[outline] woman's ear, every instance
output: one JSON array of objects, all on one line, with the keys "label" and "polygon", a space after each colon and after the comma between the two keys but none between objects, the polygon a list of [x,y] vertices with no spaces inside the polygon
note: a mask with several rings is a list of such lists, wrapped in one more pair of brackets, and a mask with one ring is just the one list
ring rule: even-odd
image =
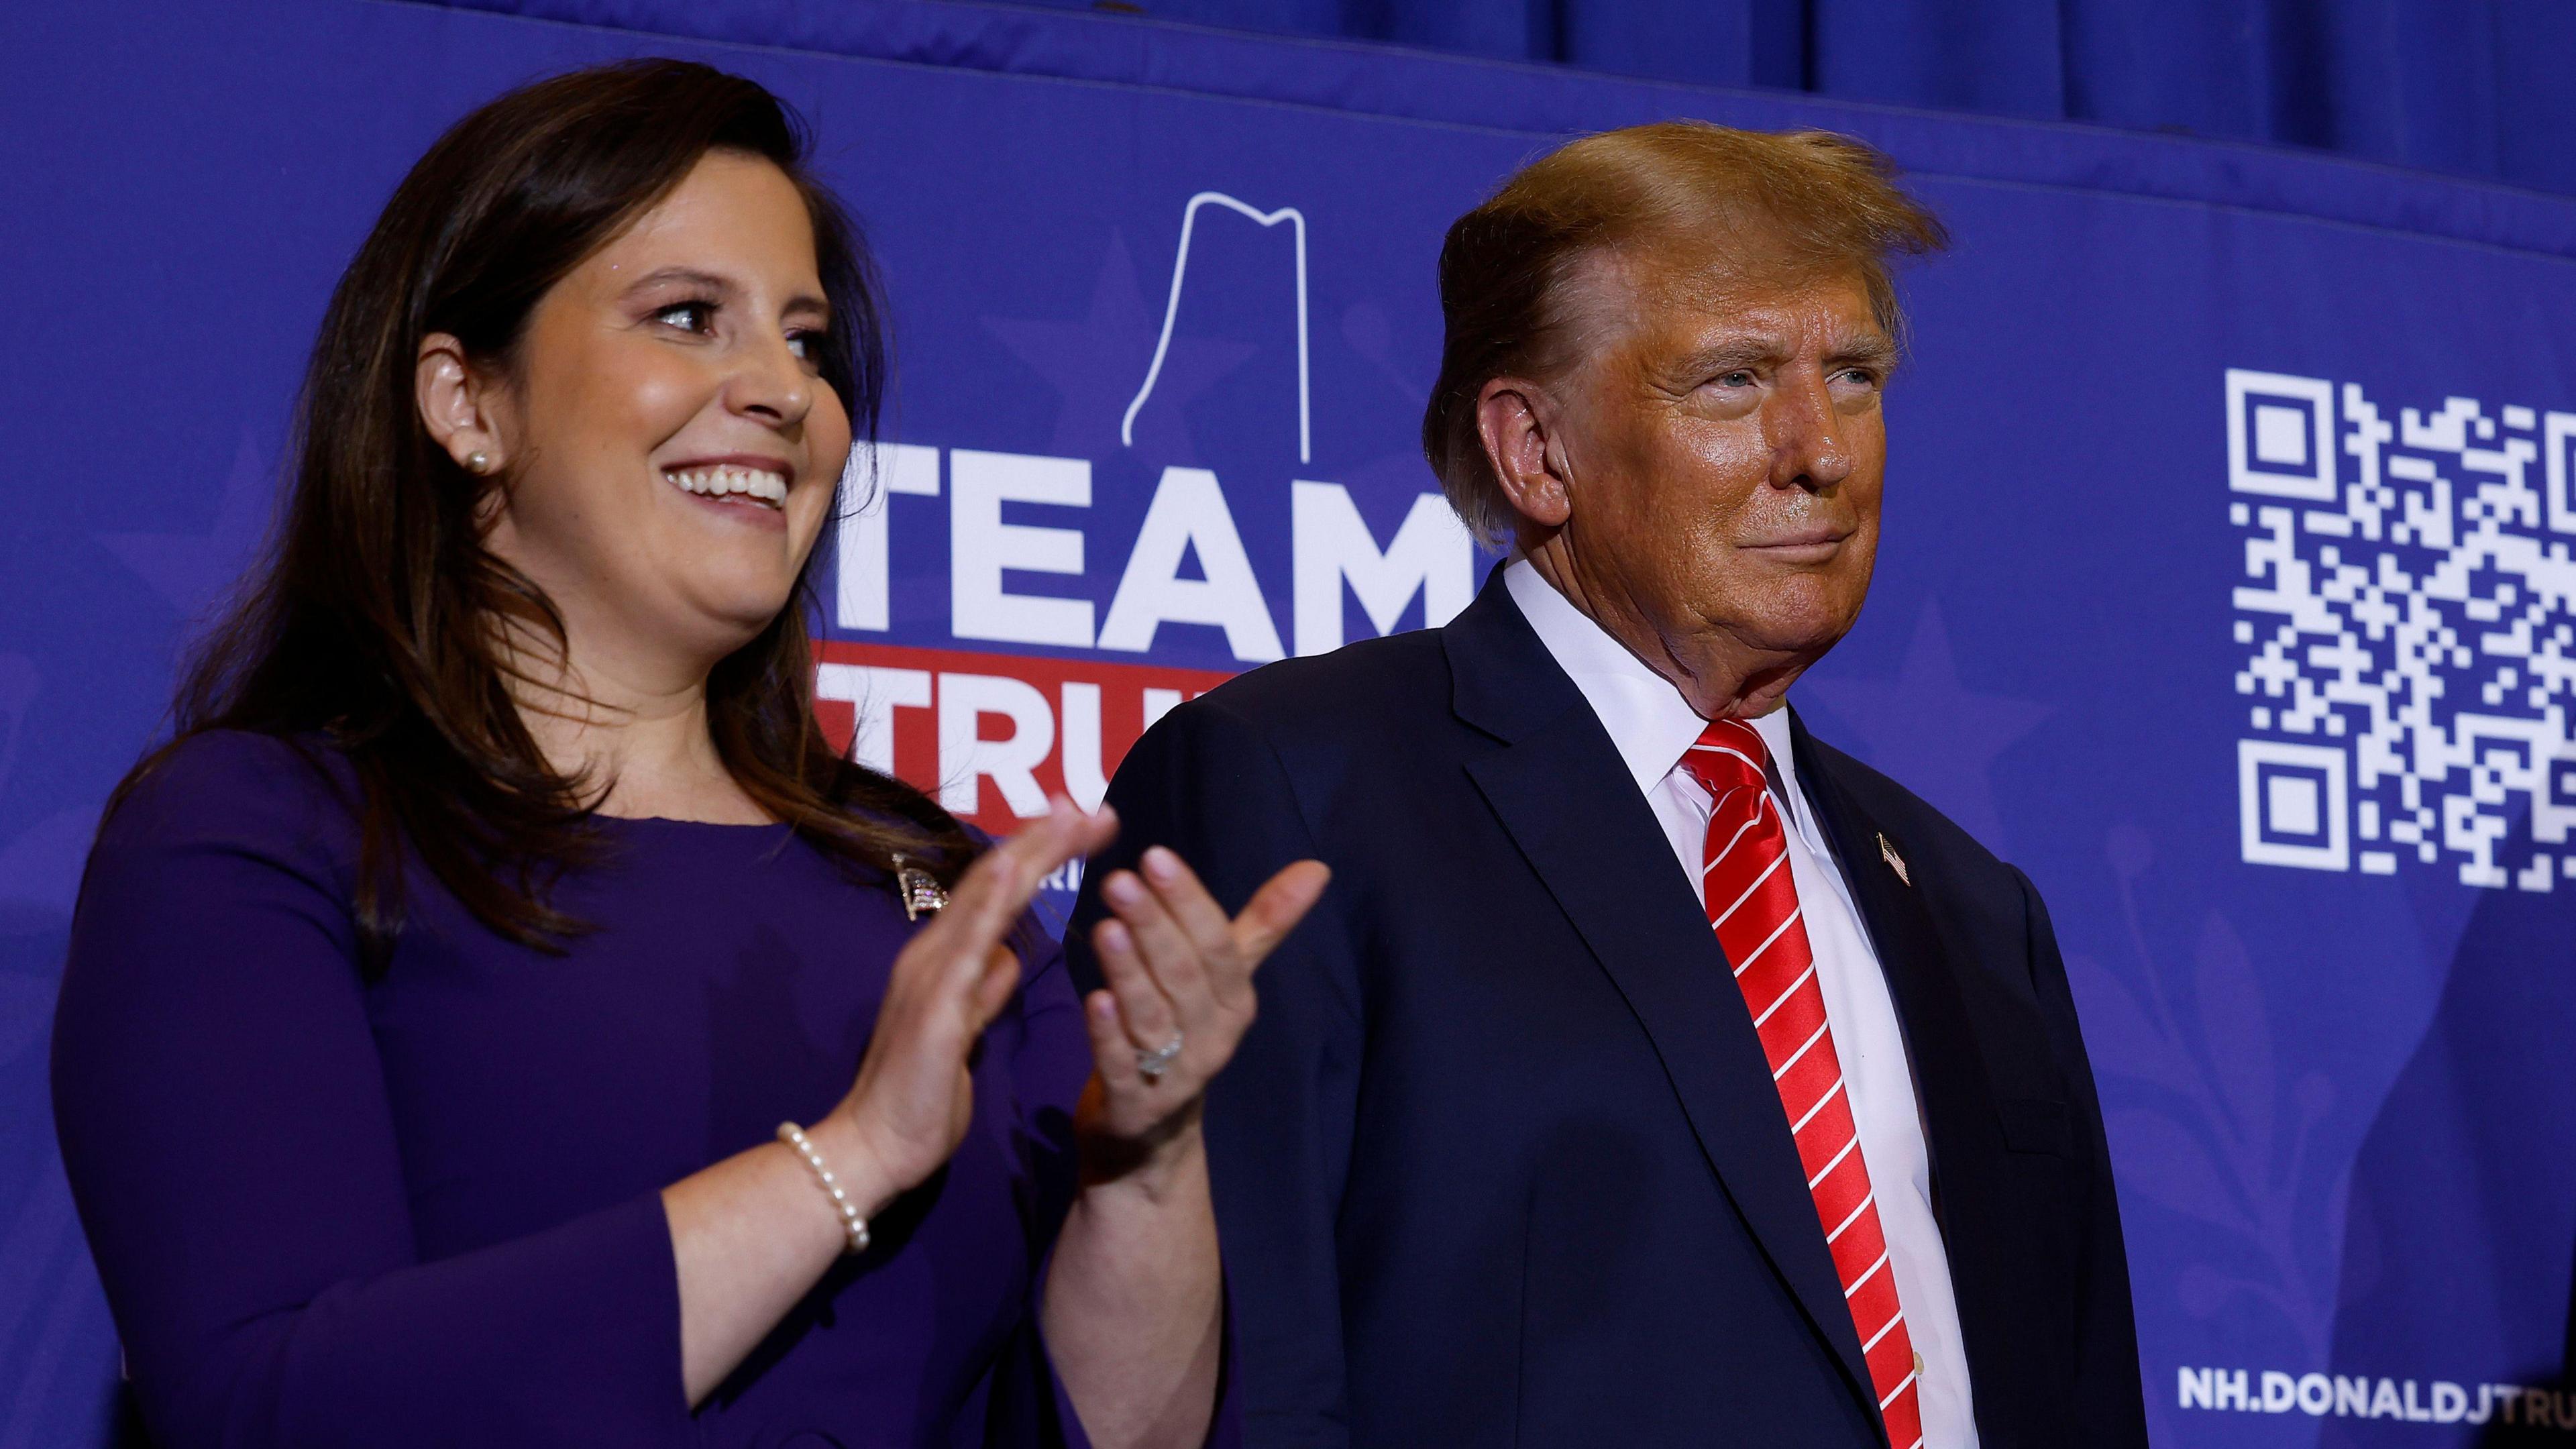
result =
[{"label": "woman's ear", "polygon": [[1485,453],[1492,472],[1507,501],[1526,523],[1550,531],[1561,527],[1571,518],[1570,467],[1555,426],[1553,401],[1541,385],[1520,377],[1490,379],[1479,393],[1477,419]]},{"label": "woman's ear", "polygon": [[420,417],[431,438],[468,472],[487,476],[500,471],[504,461],[487,385],[468,360],[461,340],[447,333],[431,333],[422,340],[416,361],[415,398]]}]

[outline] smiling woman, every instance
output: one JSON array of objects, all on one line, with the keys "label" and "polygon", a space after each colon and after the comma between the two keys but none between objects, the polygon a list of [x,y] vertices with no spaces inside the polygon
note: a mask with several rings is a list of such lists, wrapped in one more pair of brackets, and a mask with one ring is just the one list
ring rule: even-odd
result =
[{"label": "smiling woman", "polygon": [[[588,809],[621,783],[538,741],[567,711],[528,708],[527,685],[555,707],[577,703],[562,666],[582,656],[591,690],[667,692],[673,679],[630,679],[640,636],[677,628],[706,669],[671,656],[683,693],[703,680],[707,731],[735,818],[776,818],[848,864],[886,869],[900,851],[952,884],[973,849],[947,814],[896,783],[843,765],[813,729],[806,670],[814,549],[853,431],[872,433],[886,381],[880,307],[863,244],[839,204],[801,170],[802,142],[789,115],[757,85],[697,65],[654,61],[561,77],[496,100],[453,126],[407,175],[336,289],[304,385],[298,474],[272,560],[199,657],[179,699],[180,741],[205,728],[295,737],[327,729],[360,787],[365,855],[354,898],[370,952],[380,950],[404,917],[399,852],[409,851],[480,919],[523,944],[577,927],[490,860],[582,860],[594,849]],[[707,528],[657,473],[735,449],[804,467],[792,526],[739,538]]]},{"label": "smiling woman", "polygon": [[884,385],[880,314],[856,232],[805,171],[794,121],[760,86],[702,66],[653,60],[575,73],[503,97],[457,124],[404,180],[332,298],[301,401],[302,452],[277,543],[182,689],[175,737],[128,776],[91,853],[57,1014],[53,1080],[61,1147],[146,1421],[161,1445],[915,1443],[1189,1445],[1223,1426],[1219,1268],[1198,1124],[1202,1093],[1252,1017],[1251,971],[1322,890],[1319,865],[1290,866],[1230,921],[1167,850],[1104,882],[1117,911],[1093,936],[1110,984],[1083,1000],[1024,908],[1042,878],[1114,832],[1068,805],[991,848],[911,787],[837,757],[814,725],[808,628],[817,545]]},{"label": "smiling woman", "polygon": [[[803,632],[781,608],[802,586],[853,434],[847,411],[819,369],[832,308],[816,275],[814,231],[797,184],[768,157],[715,150],[697,162],[666,196],[547,291],[501,357],[480,357],[458,336],[435,330],[418,343],[415,379],[420,413],[432,441],[499,485],[478,490],[477,546],[552,601],[558,626],[494,640],[535,673],[526,683],[565,706],[522,715],[553,754],[589,755],[587,700],[598,694],[686,700],[706,680],[706,667],[769,629],[801,646]],[[720,798],[670,802],[635,798],[636,781],[595,768],[581,777],[616,814],[706,813],[751,824],[767,819],[764,806],[723,770],[694,771]],[[924,841],[941,858],[961,856],[954,841]],[[584,677],[568,678],[563,665],[581,658]]]}]

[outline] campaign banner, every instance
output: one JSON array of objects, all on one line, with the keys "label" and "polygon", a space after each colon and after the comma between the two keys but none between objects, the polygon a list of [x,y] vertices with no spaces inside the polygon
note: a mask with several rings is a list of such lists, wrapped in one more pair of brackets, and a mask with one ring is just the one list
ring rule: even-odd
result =
[{"label": "campaign banner", "polygon": [[2576,1011],[2576,563],[2575,203],[2251,147],[1803,102],[961,4],[626,5],[618,30],[378,0],[268,0],[232,7],[101,3],[9,17],[0,51],[0,247],[20,277],[0,401],[29,455],[0,552],[0,1446],[108,1443],[117,1406],[117,1346],[56,1161],[45,1098],[46,1028],[87,840],[110,787],[165,724],[174,658],[255,553],[274,506],[297,375],[330,287],[403,170],[452,119],[510,85],[580,63],[649,52],[706,59],[768,83],[812,120],[820,169],[863,220],[890,292],[898,382],[879,444],[854,460],[815,650],[820,722],[836,743],[1000,834],[1059,790],[1089,804],[1151,721],[1245,669],[1451,618],[1492,564],[1446,512],[1417,441],[1442,336],[1433,267],[1444,228],[1517,165],[1576,131],[1671,115],[1847,131],[1886,146],[1957,236],[1951,253],[1904,269],[1908,352],[1886,399],[1891,453],[1880,569],[1862,624],[1790,697],[1815,731],[1916,790],[2036,881],[2063,944],[2104,1104],[2126,1227],[2152,1428],[2161,1444],[2439,1446],[2576,1435],[2564,1364],[2576,1289],[2576,1089],[2560,1038]]},{"label": "campaign banner", "polygon": [[[1280,491],[1288,498],[1286,619],[1273,612],[1220,478],[1211,469],[1168,465],[1154,481],[1124,560],[1098,560],[1086,527],[1095,465],[1091,459],[883,442],[863,447],[848,471],[849,496],[835,525],[832,607],[815,674],[818,709],[826,731],[852,758],[932,791],[949,810],[992,834],[1006,834],[1060,793],[1096,809],[1125,750],[1164,713],[1247,667],[1341,647],[1355,622],[1370,633],[1388,633],[1407,616],[1434,626],[1454,616],[1472,596],[1476,547],[1437,491],[1415,493],[1388,536],[1380,538],[1345,485],[1307,480],[1232,494],[1271,515]],[[1190,668],[1145,662],[1186,625],[1210,632],[1231,667]],[[911,590],[900,628],[893,604],[898,570],[934,575]],[[1095,570],[1116,582],[1104,600],[1083,596]],[[922,647],[878,641],[920,637],[972,647]]]}]

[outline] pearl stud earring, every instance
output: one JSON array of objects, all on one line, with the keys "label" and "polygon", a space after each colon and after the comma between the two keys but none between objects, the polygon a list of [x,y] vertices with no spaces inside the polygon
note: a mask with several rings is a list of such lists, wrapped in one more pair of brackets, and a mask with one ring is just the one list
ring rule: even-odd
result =
[{"label": "pearl stud earring", "polygon": [[489,472],[491,464],[489,454],[479,449],[468,454],[464,460],[464,467],[471,472],[479,475]]}]

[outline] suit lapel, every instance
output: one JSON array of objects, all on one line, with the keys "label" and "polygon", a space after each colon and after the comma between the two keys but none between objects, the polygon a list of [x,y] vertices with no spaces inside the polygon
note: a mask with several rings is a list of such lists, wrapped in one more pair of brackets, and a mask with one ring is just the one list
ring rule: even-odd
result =
[{"label": "suit lapel", "polygon": [[[1829,833],[1894,999],[1920,1099],[1939,1219],[1961,1326],[1974,1374],[2012,1345],[2025,1308],[2005,1295],[2011,1275],[1962,1270],[1980,1264],[2011,1264],[2025,1255],[2007,1236],[2021,1231],[2003,1161],[2004,1146],[1995,1083],[1985,1064],[1984,1037],[1924,899],[1940,882],[1927,870],[1929,851],[1916,851],[1870,816],[1823,762],[1810,737],[1792,716],[1798,770]],[[1901,878],[1889,855],[1905,863],[1911,881]]]},{"label": "suit lapel", "polygon": [[1496,573],[1474,604],[1445,630],[1460,718],[1503,741],[1503,747],[1468,764],[1470,776],[1646,1030],[1705,1155],[1743,1221],[1841,1363],[1852,1390],[1872,1400],[1860,1347],[1760,1042],[1722,955],[1652,813],[1589,706],[1512,604]]},{"label": "suit lapel", "polygon": [[1864,811],[1832,773],[1824,769],[1811,737],[1792,715],[1797,769],[1827,830],[1895,1001],[1924,1108],[1936,1176],[1942,1167],[1945,1147],[1968,1147],[1962,1129],[1980,1110],[1990,1116],[1993,1092],[1983,1078],[1963,1003],[1922,892],[1936,883],[1912,872],[1916,854]]}]

